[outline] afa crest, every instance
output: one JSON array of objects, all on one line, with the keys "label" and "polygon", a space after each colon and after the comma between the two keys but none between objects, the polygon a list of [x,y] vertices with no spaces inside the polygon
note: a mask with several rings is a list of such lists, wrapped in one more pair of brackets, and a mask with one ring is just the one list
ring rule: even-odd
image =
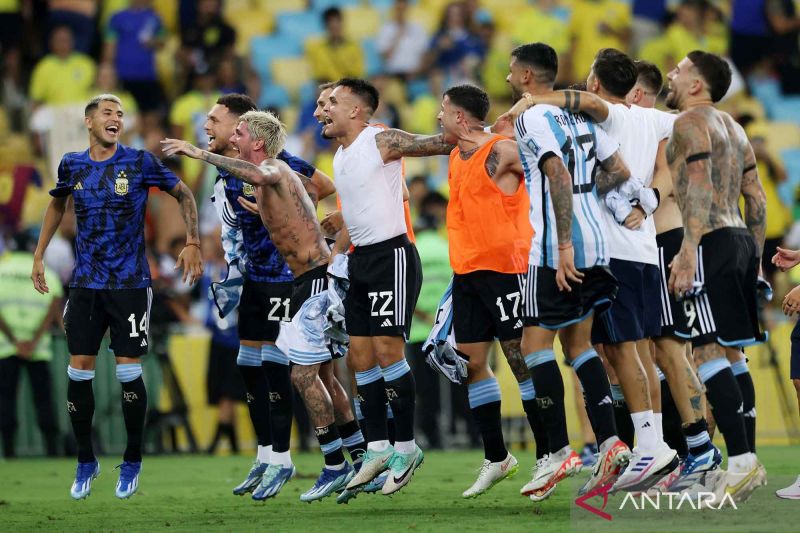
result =
[{"label": "afa crest", "polygon": [[115,193],[122,196],[128,194],[128,181],[127,176],[125,171],[120,171],[117,176],[115,183]]},{"label": "afa crest", "polygon": [[243,186],[243,194],[247,196],[254,196],[255,189],[253,185],[248,183],[244,183]]}]

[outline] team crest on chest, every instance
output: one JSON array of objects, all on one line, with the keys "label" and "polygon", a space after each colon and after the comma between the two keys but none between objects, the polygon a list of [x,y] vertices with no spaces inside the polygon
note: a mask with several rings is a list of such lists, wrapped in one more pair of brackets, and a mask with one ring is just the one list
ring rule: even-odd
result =
[{"label": "team crest on chest", "polygon": [[254,194],[255,190],[253,185],[248,183],[244,183],[243,186],[243,194],[247,196],[254,196]]},{"label": "team crest on chest", "polygon": [[119,172],[115,181],[115,193],[118,195],[123,196],[128,193],[128,181],[127,176],[125,171],[119,171]]}]

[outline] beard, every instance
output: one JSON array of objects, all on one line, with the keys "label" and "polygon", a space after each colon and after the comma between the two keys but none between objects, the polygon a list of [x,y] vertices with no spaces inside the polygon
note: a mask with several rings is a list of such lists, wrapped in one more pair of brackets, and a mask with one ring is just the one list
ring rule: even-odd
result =
[{"label": "beard", "polygon": [[665,105],[670,109],[676,110],[679,109],[679,101],[677,94],[675,90],[670,90],[667,94],[665,98]]}]

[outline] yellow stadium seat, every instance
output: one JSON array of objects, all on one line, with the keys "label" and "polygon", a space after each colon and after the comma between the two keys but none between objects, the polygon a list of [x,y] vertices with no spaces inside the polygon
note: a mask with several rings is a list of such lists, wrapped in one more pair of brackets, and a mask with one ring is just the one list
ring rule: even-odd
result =
[{"label": "yellow stadium seat", "polygon": [[298,58],[288,58],[274,59],[271,64],[271,70],[273,82],[284,87],[291,94],[293,98],[296,98],[300,89],[308,80],[312,79],[311,67],[304,57]]},{"label": "yellow stadium seat", "polygon": [[306,0],[256,0],[261,7],[269,10],[276,14],[285,11],[305,11],[308,7]]},{"label": "yellow stadium seat", "polygon": [[377,9],[367,6],[349,6],[344,9],[345,34],[351,39],[358,40],[376,37],[382,23],[380,13]]},{"label": "yellow stadium seat", "polygon": [[153,2],[153,8],[159,15],[166,30],[172,34],[177,34],[179,30],[178,13],[178,0],[160,0],[157,2]]},{"label": "yellow stadium seat", "polygon": [[800,147],[800,126],[792,122],[770,122],[768,128],[766,128],[766,142],[768,150],[772,156],[780,159],[780,152],[785,149],[790,148],[796,148]]},{"label": "yellow stadium seat", "polygon": [[431,34],[435,33],[438,29],[441,16],[441,11],[435,11],[425,7],[420,4],[410,6],[408,13],[408,18],[413,21],[419,24]]},{"label": "yellow stadium seat", "polygon": [[287,131],[291,132],[295,131],[297,123],[299,116],[299,108],[295,105],[286,106],[280,110],[280,121],[284,124]]},{"label": "yellow stadium seat", "polygon": [[274,19],[270,11],[256,8],[249,8],[236,11],[232,11],[226,10],[226,20],[236,31],[236,55],[243,57],[248,56],[250,52],[250,43],[252,38],[256,36],[268,34],[272,32],[274,25]]}]

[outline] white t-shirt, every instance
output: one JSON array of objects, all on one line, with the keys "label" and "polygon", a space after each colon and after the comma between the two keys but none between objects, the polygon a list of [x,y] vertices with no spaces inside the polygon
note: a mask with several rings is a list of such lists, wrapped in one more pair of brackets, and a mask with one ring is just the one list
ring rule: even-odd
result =
[{"label": "white t-shirt", "polygon": [[[408,21],[402,29],[403,33],[393,51],[386,59],[384,68],[385,72],[392,74],[404,74],[413,72],[419,69],[424,54],[427,50],[430,39],[424,28],[417,23]],[[396,22],[392,21],[383,25],[378,32],[377,41],[378,51],[382,54],[388,52],[401,28]]]},{"label": "white t-shirt", "polygon": [[535,231],[529,258],[529,265],[558,269],[558,237],[548,178],[543,174],[540,165],[549,153],[562,158],[573,179],[573,197],[572,238],[575,266],[582,269],[602,265],[608,265],[610,260],[602,215],[603,208],[594,183],[595,166],[612,155],[618,148],[617,144],[585,114],[573,114],[556,106],[538,105],[524,112],[515,122],[515,133],[525,175],[525,182],[530,198],[530,220]]},{"label": "white t-shirt", "polygon": [[343,219],[348,229],[352,244],[358,246],[378,243],[407,233],[403,203],[402,176],[402,161],[398,160],[384,164],[374,136],[385,130],[378,126],[367,126],[350,146],[346,148],[340,146],[335,154],[333,162],[336,187],[341,202]]},{"label": "white t-shirt", "polygon": [[[613,139],[619,143],[620,152],[631,173],[631,179],[636,181],[647,188],[652,182],[659,141],[670,137],[676,116],[656,109],[644,108],[634,105],[629,107],[622,103],[611,104],[606,102],[609,114],[605,121],[597,124]],[[653,216],[648,216],[638,230],[630,230],[615,221],[613,213],[603,204],[603,216],[607,228],[610,256],[617,259],[658,265],[658,257],[655,226]]]}]

